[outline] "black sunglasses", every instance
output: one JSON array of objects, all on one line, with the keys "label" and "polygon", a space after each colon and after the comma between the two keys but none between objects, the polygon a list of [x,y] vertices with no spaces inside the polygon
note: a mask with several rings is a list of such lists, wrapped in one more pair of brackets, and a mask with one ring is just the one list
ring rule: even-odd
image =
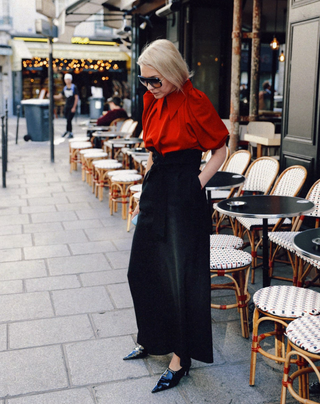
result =
[{"label": "black sunglasses", "polygon": [[162,85],[162,81],[158,78],[146,78],[140,75],[138,75],[138,77],[140,81],[143,85],[147,87],[149,84],[154,88],[160,88]]}]

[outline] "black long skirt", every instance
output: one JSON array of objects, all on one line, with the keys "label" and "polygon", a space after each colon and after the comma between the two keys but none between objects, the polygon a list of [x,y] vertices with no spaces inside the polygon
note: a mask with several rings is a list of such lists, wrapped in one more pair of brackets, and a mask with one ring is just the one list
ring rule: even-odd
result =
[{"label": "black long skirt", "polygon": [[201,150],[184,150],[176,152],[167,153],[164,157],[155,151],[153,153],[153,165],[145,177],[140,202],[140,211],[132,245],[128,274],[128,278],[134,305],[138,329],[138,337],[137,342],[146,348],[150,354],[162,355],[174,352],[180,357],[182,366],[190,358],[209,363],[213,362],[210,298],[209,241],[211,222],[209,207],[198,177],[201,157]]}]

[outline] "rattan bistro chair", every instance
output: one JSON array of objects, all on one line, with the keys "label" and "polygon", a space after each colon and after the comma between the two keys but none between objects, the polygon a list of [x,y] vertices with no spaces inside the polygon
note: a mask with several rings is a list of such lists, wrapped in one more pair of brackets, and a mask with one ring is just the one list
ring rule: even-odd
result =
[{"label": "rattan bistro chair", "polygon": [[[255,385],[255,377],[257,357],[258,353],[278,363],[284,363],[286,359],[285,334],[287,325],[292,321],[298,318],[309,315],[316,316],[320,314],[320,294],[312,290],[290,286],[278,285],[263,288],[254,293],[253,300],[255,307],[253,318],[253,325],[251,354],[250,377],[249,385]],[[274,354],[265,350],[261,343],[265,338],[274,337]],[[259,328],[260,324],[266,321],[272,322],[274,326],[273,330],[259,335]]]},{"label": "rattan bistro chair", "polygon": [[[292,281],[294,286],[302,286],[305,282],[305,280],[313,266],[314,267],[319,270],[320,265],[319,261],[309,259],[296,252],[296,250],[293,246],[293,239],[299,232],[305,218],[306,217],[314,218],[314,227],[318,229],[320,222],[320,180],[317,180],[312,186],[307,194],[306,199],[314,203],[315,209],[311,212],[296,218],[293,222],[291,231],[279,231],[269,232],[268,235],[270,243],[269,254],[269,277],[275,279],[288,281]],[[293,274],[292,279],[274,274],[274,262],[278,261],[283,262],[278,256],[281,249],[286,253],[288,259],[284,262],[292,264]]]},{"label": "rattan bistro chair", "polygon": [[[319,400],[315,401],[309,399],[309,374],[314,372],[320,383],[320,366],[316,366],[314,362],[320,361],[320,316],[306,316],[295,320],[290,323],[286,329],[286,333],[288,340],[288,348],[284,366],[280,404],[286,404],[287,390],[294,399],[301,403],[308,404],[314,404],[319,403]],[[293,356],[296,356],[299,363],[298,370],[290,374],[290,366]],[[293,382],[297,377],[299,380],[299,393],[297,393],[293,387]]]},{"label": "rattan bistro chair", "polygon": [[[270,193],[270,195],[297,196],[307,177],[307,170],[302,166],[296,165],[287,168],[280,175]],[[262,230],[263,219],[240,217],[236,217],[236,220],[239,225],[237,235],[242,238],[247,234],[251,248],[251,254],[253,258],[252,267],[252,278],[251,282],[254,283],[255,269],[257,265],[257,250],[262,240],[259,236],[258,232]],[[280,218],[281,219],[269,219],[268,224],[269,228],[273,231],[279,229],[282,224],[290,225],[292,220]]]},{"label": "rattan bistro chair", "polygon": [[81,163],[80,156],[80,150],[88,149],[92,148],[92,146],[91,142],[87,141],[85,142],[74,142],[70,143],[71,156],[70,157],[70,172],[78,170],[77,169],[77,167],[78,163]]}]

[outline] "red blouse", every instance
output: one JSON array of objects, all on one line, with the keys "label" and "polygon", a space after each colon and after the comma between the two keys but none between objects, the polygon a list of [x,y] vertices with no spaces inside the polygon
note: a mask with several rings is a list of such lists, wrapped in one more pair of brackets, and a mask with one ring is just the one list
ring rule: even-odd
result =
[{"label": "red blouse", "polygon": [[144,96],[144,109],[142,119],[144,134],[143,138],[146,148],[154,147],[159,153],[163,154],[174,151],[189,149],[196,149],[204,151],[218,149],[223,146],[226,141],[228,131],[209,99],[204,93],[194,88],[190,80],[188,80],[183,87],[183,92],[173,92],[165,97],[157,100],[148,90]]}]

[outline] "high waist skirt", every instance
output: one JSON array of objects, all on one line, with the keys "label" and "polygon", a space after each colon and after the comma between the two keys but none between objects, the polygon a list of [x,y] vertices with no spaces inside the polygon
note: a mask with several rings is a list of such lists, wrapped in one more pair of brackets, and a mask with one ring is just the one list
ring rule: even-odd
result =
[{"label": "high waist skirt", "polygon": [[140,200],[140,211],[132,245],[128,274],[128,278],[134,305],[138,329],[138,343],[145,347],[150,354],[161,355],[175,352],[181,359],[182,365],[189,358],[209,363],[213,362],[210,297],[209,244],[209,236],[211,229],[211,220],[209,207],[198,177],[202,153],[197,149],[167,153],[164,157],[154,150],[153,155],[154,163],[144,179],[143,188]]}]

